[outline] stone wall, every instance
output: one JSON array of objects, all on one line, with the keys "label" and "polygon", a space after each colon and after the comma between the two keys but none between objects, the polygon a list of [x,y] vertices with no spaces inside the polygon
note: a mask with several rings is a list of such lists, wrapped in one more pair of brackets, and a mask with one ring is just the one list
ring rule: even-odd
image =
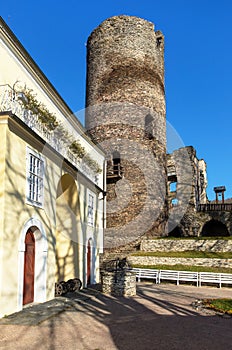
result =
[{"label": "stone wall", "polygon": [[181,240],[181,239],[176,240],[166,239],[156,239],[150,240],[146,239],[141,241],[140,250],[142,251],[153,252],[157,251],[158,252],[172,251],[176,252],[185,251],[201,251],[222,252],[232,252],[232,240],[203,240],[185,239]]},{"label": "stone wall", "polygon": [[[232,235],[232,212],[226,211],[217,211],[201,212],[197,212],[195,206],[189,205],[187,209],[179,223],[178,226],[181,232],[181,236],[193,236],[198,237],[202,235],[202,231],[205,224],[209,222],[214,221],[221,223],[226,226],[228,231],[229,235]],[[221,235],[220,229],[217,236]]]},{"label": "stone wall", "polygon": [[162,257],[142,256],[132,256],[128,257],[128,262],[133,265],[174,265],[179,264],[183,265],[209,267],[231,268],[232,264],[232,259],[219,259],[187,258],[172,258]]},{"label": "stone wall", "polygon": [[172,170],[171,176],[168,176],[168,186],[172,182],[173,176],[173,171],[175,172],[175,176],[177,184],[176,191],[171,192],[169,191],[169,200],[176,196],[179,205],[184,206],[191,204],[196,208],[199,203],[207,203],[207,196],[206,192],[207,182],[206,163],[203,159],[199,160],[196,155],[196,150],[191,146],[187,146],[178,149],[167,155],[167,162],[168,170],[170,166]]},{"label": "stone wall", "polygon": [[[201,221],[202,217],[196,210],[199,203],[206,203],[207,199],[206,190],[207,182],[206,165],[203,159],[199,160],[196,155],[196,150],[191,146],[190,146],[180,148],[172,153],[167,155],[168,183],[169,218],[167,227],[169,234],[176,236],[174,229],[178,225],[181,232],[182,232],[181,236],[197,236],[201,227]],[[176,187],[170,185],[175,183]],[[207,220],[206,215],[203,220]],[[190,220],[194,216],[194,220]]]},{"label": "stone wall", "polygon": [[[143,239],[141,242],[140,249],[141,251],[150,252],[164,252],[198,251],[223,252],[232,252],[232,240],[208,240],[180,239],[176,240],[168,239]],[[159,257],[147,256],[129,256],[127,261],[131,264],[136,265],[174,265],[178,264],[185,265],[192,265],[201,266],[216,267],[231,268],[232,264],[232,259],[223,259],[189,258]]]}]

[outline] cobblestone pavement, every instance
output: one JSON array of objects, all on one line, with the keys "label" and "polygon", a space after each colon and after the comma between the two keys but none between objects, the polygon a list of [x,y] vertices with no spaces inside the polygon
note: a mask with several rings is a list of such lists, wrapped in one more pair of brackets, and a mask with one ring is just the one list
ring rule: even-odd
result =
[{"label": "cobblestone pavement", "polygon": [[59,297],[45,303],[31,306],[18,313],[11,315],[0,320],[0,349],[34,349],[105,350],[117,349],[124,350],[165,350],[211,350],[232,349],[232,317],[216,314],[212,311],[202,308],[198,301],[205,298],[232,298],[232,289],[227,288],[197,287],[184,285],[176,286],[172,284],[162,284],[158,285],[140,282],[137,286],[137,296],[128,298],[122,297],[115,297],[104,295],[95,289],[86,289],[78,293],[71,294],[66,297]]}]

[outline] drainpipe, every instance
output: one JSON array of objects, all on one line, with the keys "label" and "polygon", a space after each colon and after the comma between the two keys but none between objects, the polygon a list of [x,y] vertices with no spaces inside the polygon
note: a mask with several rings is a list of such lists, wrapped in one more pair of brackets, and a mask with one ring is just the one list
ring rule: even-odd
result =
[{"label": "drainpipe", "polygon": [[106,220],[106,199],[107,187],[106,182],[107,162],[108,161],[104,160],[103,178],[103,252],[104,250],[104,246],[105,246],[104,242],[105,236]]}]

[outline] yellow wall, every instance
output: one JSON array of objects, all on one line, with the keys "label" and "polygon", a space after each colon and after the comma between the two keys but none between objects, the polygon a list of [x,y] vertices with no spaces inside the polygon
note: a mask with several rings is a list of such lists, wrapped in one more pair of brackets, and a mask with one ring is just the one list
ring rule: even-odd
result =
[{"label": "yellow wall", "polygon": [[[6,133],[5,156],[1,157],[0,170],[1,168],[0,179],[6,178],[1,184],[0,206],[3,208],[1,217],[4,221],[0,221],[1,227],[2,260],[3,266],[1,280],[2,291],[0,308],[2,315],[16,311],[18,299],[18,277],[19,238],[25,224],[32,217],[38,219],[42,224],[46,233],[48,244],[47,269],[47,299],[53,298],[55,282],[79,276],[85,286],[86,272],[86,243],[90,237],[98,245],[98,229],[90,227],[86,224],[87,208],[87,195],[88,181],[64,164],[49,148],[45,149],[31,134],[26,132],[24,128],[10,118],[8,122],[8,127],[4,124],[0,124],[0,136],[2,141]],[[45,176],[44,208],[39,208],[26,204],[26,154],[27,144],[31,148],[42,153],[45,158],[46,169]],[[95,272],[96,282],[100,281],[97,275],[99,271],[98,262],[98,249],[95,249]],[[99,228],[101,218],[97,216],[96,224]],[[5,160],[5,175],[3,170]],[[0,146],[4,148],[4,141]],[[1,154],[5,154],[3,148]],[[73,175],[68,175],[69,171]]]},{"label": "yellow wall", "polygon": [[[0,146],[0,213],[4,212],[4,202],[5,182],[5,158],[6,138],[6,134],[7,126],[6,121],[4,121],[5,118],[0,117],[0,141],[1,139]],[[2,274],[3,272],[3,233],[2,235],[4,228],[4,216],[1,213],[0,217],[0,287],[4,284],[3,278]],[[2,297],[2,289],[0,288],[0,301]]]},{"label": "yellow wall", "polygon": [[[19,247],[19,242],[23,243],[25,226],[31,218],[40,223],[46,235],[48,244],[46,270],[46,300],[53,298],[55,282],[61,278],[67,279],[78,276],[86,285],[86,259],[87,243],[90,238],[94,248],[92,275],[95,281],[99,282],[99,248],[102,248],[103,222],[102,218],[103,200],[98,200],[98,191],[92,182],[57,155],[48,145],[44,145],[28,128],[24,123],[11,116],[0,116],[0,247],[0,316],[16,311],[20,308],[19,301],[19,287],[23,276],[22,267],[19,262],[23,254],[23,249]],[[8,89],[8,85],[18,91],[25,86],[34,92],[38,101],[45,105],[49,112],[54,113],[58,121],[74,135],[103,169],[104,165],[104,156],[82,133],[84,132],[75,118],[71,117],[69,109],[43,75],[37,66],[30,61],[23,49],[10,35],[5,35],[4,29],[0,28],[0,55],[1,59],[0,78],[0,85],[7,84],[0,87],[0,112],[10,111],[15,106],[8,105],[2,100],[4,89]],[[45,180],[44,207],[40,208],[30,205],[26,201],[26,162],[27,146],[44,155],[46,165]],[[95,227],[88,226],[86,222],[87,212],[87,192],[89,188],[95,194],[97,215]],[[57,192],[61,178],[65,179],[68,173],[72,178],[71,185],[66,188],[64,179],[64,191]],[[103,171],[99,176],[98,186],[103,190],[104,186]]]}]

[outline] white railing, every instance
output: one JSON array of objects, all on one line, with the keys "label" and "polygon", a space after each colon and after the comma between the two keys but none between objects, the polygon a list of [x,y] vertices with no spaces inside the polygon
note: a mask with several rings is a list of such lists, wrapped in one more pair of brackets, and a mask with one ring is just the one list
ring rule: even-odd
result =
[{"label": "white railing", "polygon": [[[0,112],[4,112],[8,111],[15,115],[19,118],[32,130],[37,134],[50,146],[56,151],[64,158],[66,159],[85,175],[92,181],[98,185],[98,175],[83,161],[72,153],[69,149],[70,144],[70,140],[60,139],[56,134],[56,130],[49,130],[44,123],[40,121],[37,114],[30,110],[25,109],[23,105],[18,98],[20,93],[15,92],[9,85],[0,86]],[[72,140],[75,140],[75,135],[71,134]],[[70,129],[72,130],[72,127],[70,125]],[[66,125],[62,125],[63,128]]]},{"label": "white railing", "polygon": [[146,269],[135,268],[131,269],[135,272],[136,272],[136,277],[139,283],[141,280],[142,279],[146,279],[153,280],[157,283],[159,283],[159,270],[153,269]]},{"label": "white railing", "polygon": [[221,288],[223,284],[232,285],[232,274],[226,273],[199,272],[168,270],[149,269],[141,268],[133,268],[132,271],[136,272],[136,277],[139,283],[143,279],[149,279],[155,281],[158,285],[163,280],[171,281],[175,281],[178,286],[180,282],[194,282],[197,286],[201,287],[202,283],[217,284]]},{"label": "white railing", "polygon": [[232,284],[232,274],[222,273],[216,273],[200,272],[199,275],[199,285],[200,287],[202,283],[214,283],[218,284],[221,289],[222,284]]},{"label": "white railing", "polygon": [[196,283],[198,287],[198,273],[196,272],[185,271],[167,270],[161,270],[159,271],[159,275],[158,279],[160,284],[161,280],[175,280],[178,286],[181,281],[184,282],[196,282]]}]

